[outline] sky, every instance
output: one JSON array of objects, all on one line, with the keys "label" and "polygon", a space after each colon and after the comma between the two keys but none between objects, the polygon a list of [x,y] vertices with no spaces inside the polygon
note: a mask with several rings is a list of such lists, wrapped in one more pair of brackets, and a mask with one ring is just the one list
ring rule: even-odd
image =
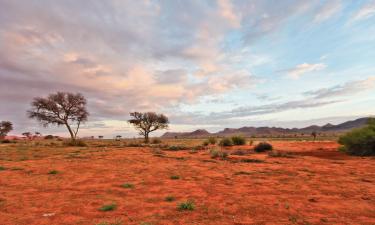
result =
[{"label": "sky", "polygon": [[88,99],[89,120],[80,130],[79,137],[103,135],[108,138],[117,135],[130,137],[138,134],[127,122],[131,111],[153,111],[167,115],[171,121],[169,131],[192,131],[196,129],[206,129],[212,132],[218,131],[226,127],[262,126],[301,127],[313,124],[338,123],[348,120],[375,114],[375,1],[347,0],[285,0],[281,1],[253,0],[206,0],[136,0],[27,0],[0,0],[0,120],[10,120],[14,125],[13,136],[27,131],[45,134],[68,135],[64,127],[43,127],[37,122],[27,118],[26,113],[34,97],[43,97],[58,91],[81,93]]}]

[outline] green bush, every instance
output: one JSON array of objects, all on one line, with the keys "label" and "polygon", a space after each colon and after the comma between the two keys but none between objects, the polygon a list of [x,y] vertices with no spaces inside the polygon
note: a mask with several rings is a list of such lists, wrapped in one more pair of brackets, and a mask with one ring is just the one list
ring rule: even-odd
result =
[{"label": "green bush", "polygon": [[98,209],[101,211],[112,211],[116,209],[117,207],[117,205],[113,203],[114,204],[104,205]]},{"label": "green bush", "polygon": [[5,140],[1,140],[0,144],[1,143],[6,144],[8,143],[12,143],[10,140],[6,139]]},{"label": "green bush", "polygon": [[208,140],[209,144],[212,144],[213,145],[217,143],[217,139],[214,137],[209,137]]},{"label": "green bush", "polygon": [[157,138],[153,138],[155,139],[152,139],[152,144],[158,144],[162,143],[161,139]]},{"label": "green bush", "polygon": [[191,211],[195,209],[195,206],[193,202],[189,200],[189,201],[179,203],[177,207],[179,209],[177,210],[183,211],[187,210]]},{"label": "green bush", "polygon": [[232,139],[228,138],[224,138],[220,140],[219,145],[222,146],[233,146],[233,142]]},{"label": "green bush", "polygon": [[210,144],[208,140],[206,140],[203,142],[203,146],[208,146]]},{"label": "green bush", "polygon": [[228,153],[224,151],[217,149],[212,149],[211,148],[210,153],[211,158],[215,158],[226,159],[228,157]]},{"label": "green bush", "polygon": [[231,138],[234,145],[245,145],[246,143],[246,139],[244,137],[240,136],[235,136],[231,137]]},{"label": "green bush", "polygon": [[134,185],[131,183],[125,183],[121,185],[121,187],[130,189],[134,188]]},{"label": "green bush", "polygon": [[374,156],[375,154],[375,119],[369,119],[368,126],[364,127],[365,128],[356,129],[347,133],[339,138],[339,143],[344,146],[341,146],[340,150],[345,152],[351,155],[362,156]]},{"label": "green bush", "polygon": [[263,142],[259,143],[259,144],[255,146],[254,151],[256,152],[260,152],[271,151],[273,148],[274,147],[270,144],[266,142]]},{"label": "green bush", "polygon": [[46,139],[48,140],[49,139],[54,139],[54,136],[52,135],[47,135],[43,138]]}]

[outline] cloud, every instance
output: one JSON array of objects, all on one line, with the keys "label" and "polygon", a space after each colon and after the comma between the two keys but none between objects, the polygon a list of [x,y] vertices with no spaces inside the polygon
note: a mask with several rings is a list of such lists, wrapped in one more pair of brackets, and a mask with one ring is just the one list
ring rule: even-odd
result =
[{"label": "cloud", "polygon": [[355,21],[364,20],[369,18],[375,15],[375,1],[373,0],[369,2],[368,3],[363,5],[357,12],[353,14],[351,21]]},{"label": "cloud", "polygon": [[372,76],[368,78],[363,80],[353,81],[348,82],[342,85],[339,85],[328,88],[324,88],[312,91],[305,92],[304,94],[308,96],[312,96],[315,99],[331,98],[345,96],[357,94],[366,91],[370,90],[375,89],[375,76]]},{"label": "cloud", "polygon": [[321,63],[313,64],[304,63],[296,66],[296,67],[284,70],[282,71],[286,71],[288,76],[289,77],[293,79],[297,79],[301,76],[306,73],[314,72],[315,71],[319,71],[325,69],[327,66],[325,64]]},{"label": "cloud", "polygon": [[314,22],[319,23],[327,20],[336,14],[340,11],[342,7],[342,3],[341,0],[332,0],[328,1],[324,4],[318,9],[316,14],[314,18]]}]

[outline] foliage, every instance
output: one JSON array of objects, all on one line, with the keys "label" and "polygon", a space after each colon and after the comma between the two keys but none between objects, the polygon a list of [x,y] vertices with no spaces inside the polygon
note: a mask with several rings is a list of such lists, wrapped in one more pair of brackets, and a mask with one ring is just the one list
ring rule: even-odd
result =
[{"label": "foliage", "polygon": [[193,201],[189,200],[188,201],[179,203],[177,207],[179,209],[177,210],[184,211],[191,211],[195,209],[195,206]]},{"label": "foliage", "polygon": [[266,142],[261,142],[255,146],[254,151],[259,152],[271,151],[273,148],[274,147],[270,144]]},{"label": "foliage", "polygon": [[71,146],[82,147],[86,147],[88,146],[87,143],[82,140],[78,139],[74,139],[72,140],[66,141],[62,144],[65,146]]},{"label": "foliage", "polygon": [[98,209],[101,211],[112,211],[116,209],[117,207],[117,205],[113,203],[108,205],[104,205]]},{"label": "foliage", "polygon": [[161,144],[162,143],[161,139],[157,138],[155,138],[152,140],[152,144]]},{"label": "foliage", "polygon": [[0,124],[0,139],[4,137],[12,130],[13,130],[13,124],[11,122],[7,121],[1,121]]},{"label": "foliage", "polygon": [[170,202],[174,201],[175,199],[175,197],[173,196],[167,196],[165,199],[165,201]]},{"label": "foliage", "polygon": [[234,145],[245,145],[246,143],[246,139],[244,137],[240,136],[232,136],[231,138]]},{"label": "foliage", "polygon": [[171,178],[169,179],[176,180],[180,179],[180,176],[176,175],[173,175],[169,177]]},{"label": "foliage", "polygon": [[165,150],[176,151],[182,150],[186,150],[189,148],[185,146],[170,146]]},{"label": "foliage", "polygon": [[222,146],[233,146],[233,142],[232,139],[228,138],[224,138],[220,140],[219,145]]},{"label": "foliage", "polygon": [[217,139],[214,137],[209,137],[208,140],[209,144],[212,144],[213,145],[217,143]]},{"label": "foliage", "polygon": [[130,189],[134,188],[134,185],[131,183],[125,183],[121,185],[121,187]]},{"label": "foliage", "polygon": [[[76,139],[79,128],[81,123],[86,122],[89,114],[86,108],[87,102],[83,95],[79,94],[80,93],[75,94],[66,92],[58,92],[55,94],[50,94],[47,98],[38,97],[33,100],[31,104],[32,108],[27,112],[29,117],[38,121],[42,123],[43,126],[47,126],[53,124],[58,126],[65,125],[70,133],[71,139]],[[75,124],[75,129],[73,129],[72,124]]]},{"label": "foliage", "polygon": [[352,155],[363,156],[368,156],[375,155],[375,119],[369,119],[368,124],[365,128],[356,129],[347,133],[339,138],[339,143],[342,145],[341,150],[346,152],[347,153]]},{"label": "foliage", "polygon": [[149,142],[149,134],[155,130],[166,129],[168,128],[169,121],[167,117],[163,114],[157,114],[154,112],[148,112],[144,113],[138,112],[133,112],[129,115],[133,118],[129,120],[128,119],[128,123],[132,124],[139,132],[140,135],[144,136],[145,140],[145,144]]},{"label": "foliage", "polygon": [[208,146],[210,144],[208,140],[206,140],[203,142],[203,146]]},{"label": "foliage", "polygon": [[226,159],[228,157],[228,153],[225,151],[221,150],[214,148],[216,149],[211,149],[209,153],[210,153],[211,158],[215,158]]},{"label": "foliage", "polygon": [[54,139],[54,136],[52,135],[47,135],[43,138],[47,140]]}]

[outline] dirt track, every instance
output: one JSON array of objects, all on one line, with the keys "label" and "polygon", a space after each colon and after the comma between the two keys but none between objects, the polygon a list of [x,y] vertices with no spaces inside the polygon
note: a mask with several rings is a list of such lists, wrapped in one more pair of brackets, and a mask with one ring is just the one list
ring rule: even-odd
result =
[{"label": "dirt track", "polygon": [[[375,158],[366,158],[352,157],[336,151],[337,144],[332,142],[272,142],[276,149],[291,153],[292,157],[270,157],[265,153],[254,153],[243,156],[230,156],[228,160],[212,160],[205,150],[194,154],[186,150],[176,152],[166,151],[160,155],[147,148],[68,148],[63,150],[41,149],[29,154],[39,156],[19,161],[18,153],[1,151],[0,165],[6,168],[0,172],[0,224],[97,224],[101,222],[122,222],[122,224],[274,224],[375,224]],[[195,211],[177,211],[177,204],[189,199],[195,202]],[[118,206],[114,211],[103,212],[98,210],[102,205],[114,203]],[[240,162],[238,159],[248,158],[263,160],[263,162]],[[120,186],[125,183],[132,183],[134,188],[124,188]],[[174,196],[176,201],[168,202],[164,199],[168,196]],[[178,175],[180,179],[172,180],[171,175]],[[48,174],[52,170],[57,170],[58,174]]]}]

